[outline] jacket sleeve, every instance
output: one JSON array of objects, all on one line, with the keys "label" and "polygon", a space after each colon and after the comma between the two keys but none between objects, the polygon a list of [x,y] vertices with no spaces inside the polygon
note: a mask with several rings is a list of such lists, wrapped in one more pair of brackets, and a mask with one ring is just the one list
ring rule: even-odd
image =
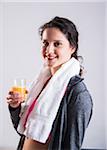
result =
[{"label": "jacket sleeve", "polygon": [[67,112],[68,110],[67,115],[67,128],[64,141],[64,145],[68,145],[67,146],[66,148],[70,150],[80,150],[82,145],[85,132],[86,129],[89,123],[92,113],[92,102],[91,97],[88,91],[86,90],[81,92],[77,95],[77,96],[75,100],[75,103],[72,105],[69,101]]},{"label": "jacket sleeve", "polygon": [[8,107],[9,109],[10,115],[13,125],[17,132],[18,123],[19,125],[20,116],[19,116],[21,109],[21,104],[19,107],[15,108],[14,108],[9,105]]}]

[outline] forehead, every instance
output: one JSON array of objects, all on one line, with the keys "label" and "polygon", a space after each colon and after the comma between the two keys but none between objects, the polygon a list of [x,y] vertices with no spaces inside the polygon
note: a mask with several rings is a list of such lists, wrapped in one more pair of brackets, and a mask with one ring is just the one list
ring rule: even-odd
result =
[{"label": "forehead", "polygon": [[64,34],[65,33],[63,33],[57,28],[46,28],[43,32],[42,36],[42,40],[67,40],[67,39]]}]

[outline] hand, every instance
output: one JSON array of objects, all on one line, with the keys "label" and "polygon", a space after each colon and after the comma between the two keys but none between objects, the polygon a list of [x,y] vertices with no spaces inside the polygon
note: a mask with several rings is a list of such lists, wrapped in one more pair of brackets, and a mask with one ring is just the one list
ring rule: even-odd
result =
[{"label": "hand", "polygon": [[15,108],[17,108],[20,104],[21,103],[23,102],[23,98],[20,93],[11,91],[9,91],[7,99],[7,103],[12,107]]}]

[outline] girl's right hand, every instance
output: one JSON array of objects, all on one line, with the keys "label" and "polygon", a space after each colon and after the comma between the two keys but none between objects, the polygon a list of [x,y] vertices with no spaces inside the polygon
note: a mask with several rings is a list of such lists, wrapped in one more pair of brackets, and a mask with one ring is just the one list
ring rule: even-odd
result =
[{"label": "girl's right hand", "polygon": [[20,105],[23,100],[23,99],[20,93],[11,91],[9,91],[8,95],[6,99],[7,99],[7,102],[11,107],[16,108]]}]

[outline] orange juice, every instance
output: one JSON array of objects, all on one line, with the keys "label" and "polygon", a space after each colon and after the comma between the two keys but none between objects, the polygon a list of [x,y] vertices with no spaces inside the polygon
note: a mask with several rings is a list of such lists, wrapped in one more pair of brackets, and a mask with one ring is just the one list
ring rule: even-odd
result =
[{"label": "orange juice", "polygon": [[19,93],[22,98],[23,102],[25,100],[27,95],[26,84],[26,80],[22,78],[18,78],[14,79],[14,85],[12,87],[12,91],[15,92]]},{"label": "orange juice", "polygon": [[22,98],[24,98],[25,101],[26,96],[27,92],[26,94],[26,89],[27,88],[23,87],[18,86],[20,87],[16,86],[18,87],[14,86],[13,85],[12,90],[13,92],[17,92],[17,93],[21,94]]}]

